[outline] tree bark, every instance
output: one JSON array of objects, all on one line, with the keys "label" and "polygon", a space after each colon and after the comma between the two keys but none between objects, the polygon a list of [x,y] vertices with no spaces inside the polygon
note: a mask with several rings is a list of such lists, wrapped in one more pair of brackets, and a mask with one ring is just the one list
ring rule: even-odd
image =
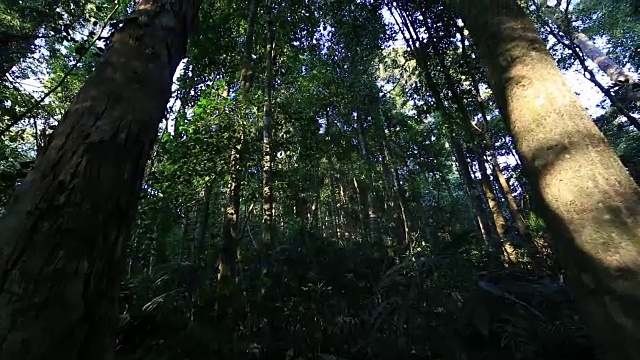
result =
[{"label": "tree bark", "polygon": [[335,176],[333,173],[333,169],[330,169],[329,180],[329,194],[330,204],[328,213],[329,215],[332,229],[332,233],[338,241],[341,237],[338,225],[339,223],[339,214],[336,196],[335,193]]},{"label": "tree bark", "polygon": [[613,151],[584,110],[564,79],[529,18],[515,0],[448,0],[449,4],[461,15],[487,66],[490,83],[501,112],[516,143],[538,211],[548,225],[562,264],[567,271],[570,286],[577,299],[588,327],[599,346],[599,357],[606,360],[635,358],[640,351],[640,311],[637,306],[640,296],[640,192]]},{"label": "tree bark", "polygon": [[0,359],[112,359],[115,348],[115,329],[118,319],[116,305],[124,263],[123,253],[129,239],[145,166],[171,93],[172,77],[186,50],[187,40],[197,13],[199,1],[142,0],[132,18],[116,31],[111,45],[51,136],[51,140],[13,199],[0,223]]},{"label": "tree bark", "polygon": [[[471,203],[473,212],[477,219],[477,225],[480,232],[486,245],[495,245],[496,233],[495,226],[490,222],[482,205],[482,194],[479,193],[474,183],[473,177],[471,175],[465,153],[460,142],[453,136],[449,136],[449,142],[460,173],[460,175],[467,190]],[[424,78],[431,93],[438,109],[449,123],[451,123],[450,119],[451,115],[448,113],[446,105],[440,94],[440,90],[426,64],[426,55],[425,48],[421,46],[413,50],[416,52],[416,60],[424,75]]]}]

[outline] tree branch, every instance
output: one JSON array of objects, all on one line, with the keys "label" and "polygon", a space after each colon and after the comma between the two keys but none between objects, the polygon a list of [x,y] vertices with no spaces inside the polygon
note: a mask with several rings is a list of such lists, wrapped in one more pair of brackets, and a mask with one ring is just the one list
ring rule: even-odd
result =
[{"label": "tree branch", "polygon": [[32,105],[25,110],[11,122],[3,127],[0,131],[0,139],[6,135],[11,129],[45,102],[45,100],[61,87],[68,78],[80,64],[84,58],[90,51],[98,40],[100,39],[102,34],[109,24],[109,22],[120,6],[118,3],[107,17],[99,32],[96,35],[91,41],[84,52],[80,55],[74,63],[63,75],[59,82]]}]

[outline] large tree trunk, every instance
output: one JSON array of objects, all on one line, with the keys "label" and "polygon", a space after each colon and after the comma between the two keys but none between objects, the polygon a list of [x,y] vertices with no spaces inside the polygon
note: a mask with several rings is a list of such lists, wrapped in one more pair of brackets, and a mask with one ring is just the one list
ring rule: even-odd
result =
[{"label": "large tree trunk", "polygon": [[640,311],[637,305],[640,301],[640,193],[613,151],[584,110],[559,71],[532,23],[515,0],[447,0],[459,12],[486,63],[491,87],[521,156],[539,213],[546,221],[560,256],[561,264],[566,268],[570,285],[577,298],[590,331],[600,348],[599,355],[601,359],[634,359],[640,351]]},{"label": "large tree trunk", "polygon": [[52,135],[49,144],[16,194],[0,224],[0,359],[112,359],[115,347],[116,305],[124,262],[123,253],[129,238],[145,166],[171,93],[172,78],[179,63],[185,55],[188,36],[197,13],[198,1],[141,0],[133,18],[116,31],[111,45]]}]

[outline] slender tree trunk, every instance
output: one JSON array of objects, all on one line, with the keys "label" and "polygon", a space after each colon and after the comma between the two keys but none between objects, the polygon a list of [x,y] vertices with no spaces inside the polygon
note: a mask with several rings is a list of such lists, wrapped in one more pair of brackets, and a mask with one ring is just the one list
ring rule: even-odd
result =
[{"label": "slender tree trunk", "polygon": [[240,135],[238,144],[232,148],[230,167],[230,177],[227,192],[227,203],[222,231],[222,245],[220,254],[218,278],[220,286],[225,286],[236,277],[236,272],[237,252],[240,240],[239,227],[239,215],[241,199],[241,175],[242,171],[241,167],[242,163],[241,158],[242,146],[244,142],[243,137]]},{"label": "slender tree trunk", "polygon": [[262,192],[263,206],[263,234],[262,239],[264,245],[270,246],[273,240],[274,226],[274,202],[273,169],[272,141],[273,133],[272,125],[273,109],[273,83],[274,79],[273,75],[274,61],[274,39],[273,5],[270,0],[267,0],[267,33],[266,56],[265,97],[263,131],[263,156],[262,160],[263,174],[263,188]]},{"label": "slender tree trunk", "polygon": [[[471,175],[464,151],[459,141],[450,135],[449,142],[462,179],[469,194],[473,212],[477,219],[477,225],[480,232],[486,245],[495,245],[495,237],[496,231],[494,225],[489,222],[482,205],[482,196],[478,192]],[[451,116],[441,95],[439,87],[430,71],[427,62],[427,53],[425,47],[418,38],[411,37],[408,41],[412,46],[416,60],[416,62],[421,69],[428,87],[435,101],[437,109],[442,113],[446,121],[451,123]],[[412,25],[409,21],[405,21],[403,26],[413,29]],[[460,110],[465,109],[462,106]],[[413,31],[408,32],[413,34]]]},{"label": "slender tree trunk", "polygon": [[[499,247],[502,253],[502,258],[506,264],[514,264],[516,260],[515,250],[513,246],[506,236],[507,224],[503,214],[497,197],[494,191],[491,180],[488,174],[483,152],[475,145],[471,145],[478,164],[478,170],[480,173],[481,187],[487,204],[492,216],[495,232],[500,242]],[[468,137],[473,137],[474,131],[472,124],[473,119],[468,111],[465,103],[457,88],[453,81],[453,77],[446,64],[443,54],[435,54],[440,64],[440,69],[443,73],[446,85],[452,96],[461,117],[463,133]]]},{"label": "slender tree trunk", "polygon": [[486,63],[491,87],[521,156],[538,212],[547,223],[562,264],[567,271],[570,286],[577,298],[588,327],[599,346],[599,357],[606,360],[635,358],[640,350],[640,270],[640,192],[611,148],[591,120],[566,82],[539,36],[533,24],[515,0],[448,0],[449,4],[460,13]]},{"label": "slender tree trunk", "polygon": [[[502,171],[498,162],[497,155],[494,144],[495,142],[485,128],[482,132],[485,142],[485,146],[490,158],[492,171],[494,176],[498,181],[503,195],[506,201],[509,211],[520,234],[527,238],[529,234],[528,227],[514,197],[509,184]],[[488,117],[486,113],[485,104],[481,98],[478,82],[473,82],[474,91],[477,97],[477,101],[479,106],[482,119],[485,126],[489,123]]]},{"label": "slender tree trunk", "polygon": [[504,240],[506,237],[507,226],[506,221],[500,207],[499,201],[495,193],[488,174],[486,164],[483,156],[480,150],[474,148],[474,154],[477,160],[481,179],[482,188],[489,208],[492,214],[496,228],[497,233],[500,239]]},{"label": "slender tree trunk", "polygon": [[[640,101],[640,93],[634,91],[634,83],[638,80],[635,75],[626,72],[618,66],[615,62],[600,51],[589,39],[586,35],[582,34],[576,37],[571,24],[567,24],[566,18],[561,12],[559,22],[554,15],[541,16],[543,21],[548,21],[557,25],[559,29],[570,41],[564,41],[553,26],[547,25],[550,35],[560,44],[572,53],[582,68],[584,77],[593,83],[620,113],[623,116],[638,130],[640,130],[640,123],[636,117],[630,113],[628,109],[620,102],[625,100],[636,101]],[[616,96],[598,80],[595,73],[587,64],[586,59],[588,58],[595,63],[600,63],[600,69],[604,72],[616,83],[622,87]],[[552,7],[552,12],[557,11],[556,7]],[[602,58],[598,58],[598,54],[602,54]],[[582,41],[582,46],[578,43]]]},{"label": "slender tree trunk", "polygon": [[[341,224],[340,228],[342,231],[342,235],[346,235],[347,238],[349,234],[354,234],[352,224],[347,221],[349,221],[345,215],[345,214],[348,209],[347,205],[346,196],[343,183],[339,181],[340,199],[338,211],[340,218],[340,224]],[[356,196],[360,196],[357,193],[356,191]]]},{"label": "slender tree trunk", "polygon": [[330,199],[329,216],[331,219],[332,230],[334,235],[336,239],[340,239],[340,233],[338,224],[340,223],[339,217],[339,213],[337,201],[335,193],[335,177],[332,173],[329,177],[329,193]]},{"label": "slender tree trunk", "polygon": [[572,32],[572,39],[585,55],[597,65],[603,72],[607,74],[612,81],[618,84],[627,84],[637,82],[634,76],[629,74],[612,59],[600,50],[584,33],[578,32]]},{"label": "slender tree trunk", "polygon": [[245,96],[249,93],[253,83],[254,74],[253,69],[253,59],[252,55],[253,51],[257,16],[258,10],[258,0],[250,0],[248,12],[246,38],[244,43],[243,66],[241,73],[241,90]]},{"label": "slender tree trunk", "polygon": [[331,149],[332,144],[331,137],[333,135],[334,123],[331,119],[327,109],[325,112],[326,124],[325,135],[325,146],[329,147],[330,160],[329,167],[329,190],[330,202],[329,213],[331,217],[331,222],[336,239],[341,239],[343,231],[342,230],[342,208],[337,199],[336,192],[337,179],[335,165],[337,162],[335,158],[335,152]]},{"label": "slender tree trunk", "polygon": [[132,19],[148,19],[127,21],[114,35],[112,43],[51,136],[51,141],[14,197],[0,225],[0,359],[113,359],[115,347],[115,329],[118,319],[116,305],[124,263],[124,250],[129,239],[145,166],[171,94],[172,77],[180,61],[185,55],[188,36],[197,13],[198,1],[141,0]]},{"label": "slender tree trunk", "polygon": [[617,84],[628,84],[635,83],[637,80],[634,75],[628,73],[611,58],[596,46],[586,34],[576,31],[567,16],[561,8],[561,1],[556,1],[555,6],[549,6],[545,4],[540,4],[544,8],[543,12],[550,21],[554,22],[569,39],[575,43],[583,54],[597,65],[599,69],[609,77],[611,81]]},{"label": "slender tree trunk", "polygon": [[35,11],[28,16],[19,20],[21,23],[30,24],[29,29],[24,29],[22,34],[0,34],[0,82],[6,81],[6,75],[23,60],[27,58],[32,54],[36,40],[40,37],[39,33],[44,29],[44,25],[55,20],[50,14],[54,14],[59,5],[60,1],[55,1],[51,1],[39,11]]},{"label": "slender tree trunk", "polygon": [[412,245],[411,240],[411,235],[406,209],[405,193],[401,183],[398,169],[394,168],[393,174],[395,194],[397,198],[398,207],[399,207],[402,224],[403,229],[404,241],[411,249]]},{"label": "slender tree trunk", "polygon": [[353,186],[355,191],[357,208],[358,219],[360,224],[360,228],[362,233],[362,238],[369,240],[370,232],[369,227],[369,223],[367,220],[368,215],[367,211],[366,200],[366,193],[361,185],[363,182],[356,177],[353,177]]},{"label": "slender tree trunk", "polygon": [[[373,186],[373,171],[369,170],[368,173],[360,183],[360,189],[366,201],[366,227],[369,239],[376,240],[380,235],[378,213],[375,206]],[[370,168],[370,159],[365,135],[364,126],[362,119],[362,115],[358,112],[357,117],[357,126],[360,154],[368,169]]]},{"label": "slender tree trunk", "polygon": [[[381,163],[383,178],[383,198],[382,207],[380,210],[383,217],[389,214],[389,208],[393,208],[398,205],[394,202],[393,189],[393,177],[389,160],[385,154],[384,145],[384,139],[383,144],[381,151],[380,149],[379,155],[381,158]],[[397,228],[400,229],[401,225]]]},{"label": "slender tree trunk", "polygon": [[21,24],[31,24],[28,29],[24,29],[26,32],[19,34],[0,34],[0,82],[4,82],[8,73],[22,60],[28,57],[32,51],[40,29],[45,25],[54,20],[55,12],[60,4],[60,0],[52,0],[43,3],[40,9],[32,10],[25,16],[18,16]]},{"label": "slender tree trunk", "polygon": [[501,191],[506,200],[507,206],[519,233],[524,236],[528,234],[528,226],[527,226],[521,211],[514,197],[510,186],[502,171],[497,159],[497,157],[493,148],[493,143],[490,143],[491,139],[488,137],[487,142],[493,175],[498,180]]},{"label": "slender tree trunk", "polygon": [[[383,164],[386,169],[384,169],[385,172],[385,177],[390,177],[390,183],[388,187],[392,189],[395,198],[396,210],[398,214],[399,224],[399,228],[402,229],[403,243],[411,248],[410,230],[406,212],[406,207],[405,194],[403,190],[399,172],[397,167],[392,164],[391,154],[390,154],[385,131],[386,125],[383,123],[382,135],[383,139],[382,143],[383,149]],[[393,171],[389,168],[393,167]],[[386,175],[387,171],[390,175]]]},{"label": "slender tree trunk", "polygon": [[201,222],[200,222],[196,231],[196,251],[194,251],[194,257],[191,262],[196,263],[198,260],[196,255],[197,253],[204,254],[206,251],[206,236],[208,231],[210,214],[210,207],[212,191],[212,184],[206,184],[203,193],[203,197],[200,209]]},{"label": "slender tree trunk", "polygon": [[474,149],[475,156],[476,156],[481,177],[481,182],[486,201],[492,215],[498,236],[501,243],[501,249],[503,260],[506,265],[513,265],[517,263],[517,259],[515,247],[507,237],[507,223],[501,208],[498,198],[495,193],[491,180],[488,174],[488,170],[482,152],[478,149]]},{"label": "slender tree trunk", "polygon": [[486,244],[496,248],[496,234],[495,225],[487,218],[485,210],[482,204],[482,194],[479,193],[472,176],[469,167],[464,151],[460,143],[456,139],[450,138],[450,144],[464,184],[468,192],[473,211],[478,220],[478,226],[484,238]]},{"label": "slender tree trunk", "polygon": [[[218,274],[219,284],[223,287],[236,277],[236,265],[240,240],[239,218],[241,201],[242,185],[241,179],[243,166],[245,143],[243,124],[244,119],[240,117],[234,144],[230,153],[230,177],[227,189],[227,199],[222,229],[222,242]],[[257,0],[250,0],[246,34],[244,46],[243,61],[243,67],[241,71],[240,100],[245,103],[253,84],[253,60],[252,56],[257,13]]]}]

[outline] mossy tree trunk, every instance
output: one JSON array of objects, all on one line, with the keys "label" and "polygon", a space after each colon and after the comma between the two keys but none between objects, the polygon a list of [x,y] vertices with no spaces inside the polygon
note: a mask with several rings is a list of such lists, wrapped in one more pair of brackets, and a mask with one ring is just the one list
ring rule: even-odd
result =
[{"label": "mossy tree trunk", "polygon": [[600,359],[634,359],[640,351],[640,265],[640,192],[612,149],[584,110],[557,67],[532,23],[516,0],[448,0],[449,4],[461,15],[487,67],[491,87],[521,156],[537,210],[547,223],[562,264],[566,268],[570,287],[576,296],[589,329],[599,346]]},{"label": "mossy tree trunk", "polygon": [[131,18],[114,34],[112,43],[64,116],[32,170],[16,193],[0,223],[0,359],[112,359],[115,348],[115,330],[118,320],[116,305],[124,266],[124,255],[137,206],[144,169],[170,96],[173,74],[186,52],[188,38],[197,13],[199,1],[142,0]]}]

